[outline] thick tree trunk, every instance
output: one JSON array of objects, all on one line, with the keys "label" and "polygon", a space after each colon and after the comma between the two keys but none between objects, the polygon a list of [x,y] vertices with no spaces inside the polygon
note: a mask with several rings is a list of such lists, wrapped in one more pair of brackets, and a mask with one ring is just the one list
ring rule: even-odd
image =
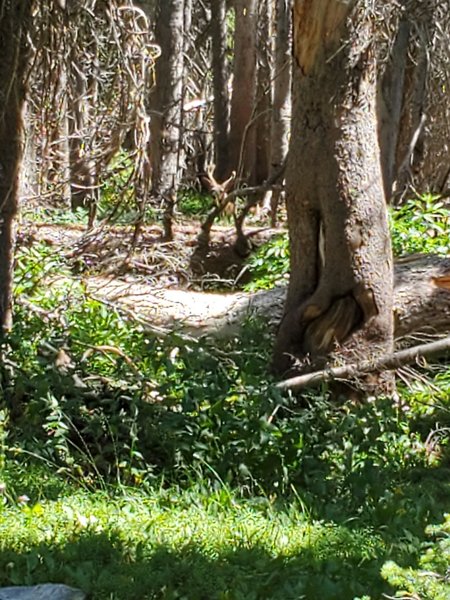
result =
[{"label": "thick tree trunk", "polygon": [[229,105],[228,84],[227,45],[226,0],[211,0],[211,30],[212,52],[212,68],[214,101],[214,137],[216,169],[214,175],[218,181],[226,180],[228,161]]},{"label": "thick tree trunk", "polygon": [[18,207],[20,169],[23,150],[23,114],[25,95],[25,76],[28,52],[26,38],[31,16],[32,0],[24,0],[19,3],[2,0],[0,4],[0,166],[0,335],[11,327],[12,317],[12,301],[11,296],[14,238],[14,220]]},{"label": "thick tree trunk", "polygon": [[[311,361],[315,367],[325,364],[332,353],[337,352],[346,360],[357,360],[359,356],[379,356],[391,352],[393,344],[393,282],[391,249],[380,165],[376,112],[377,75],[373,44],[375,36],[374,26],[357,1],[343,3],[336,0],[324,0],[312,3],[307,0],[295,0],[294,7],[294,92],[293,124],[287,177],[287,203],[291,250],[291,277],[285,311],[275,348],[274,367],[279,372],[305,367]],[[365,390],[371,393],[386,391],[392,385],[387,376],[364,381]]]},{"label": "thick tree trunk", "polygon": [[[276,0],[275,16],[276,28],[274,56],[273,102],[271,124],[271,144],[270,171],[271,175],[279,170],[287,155],[290,128],[292,68],[291,61],[291,19],[292,0]],[[281,191],[277,186],[272,192],[271,205],[271,226],[275,227],[277,219],[277,210],[280,201]]]},{"label": "thick tree trunk", "polygon": [[172,235],[172,216],[180,173],[180,153],[183,89],[183,53],[184,43],[183,39],[184,27],[184,0],[159,0],[158,15],[156,22],[156,40],[161,49],[161,55],[157,60],[155,68],[155,84],[152,90],[150,99],[151,111],[151,144],[150,155],[152,166],[152,194],[165,202],[164,230],[166,238],[170,239]]},{"label": "thick tree trunk", "polygon": [[233,80],[233,88],[231,102],[229,148],[229,171],[237,171],[239,179],[244,179],[251,182],[255,166],[255,140],[256,130],[252,121],[254,114],[256,91],[256,58],[257,36],[257,0],[235,0],[235,22]]}]

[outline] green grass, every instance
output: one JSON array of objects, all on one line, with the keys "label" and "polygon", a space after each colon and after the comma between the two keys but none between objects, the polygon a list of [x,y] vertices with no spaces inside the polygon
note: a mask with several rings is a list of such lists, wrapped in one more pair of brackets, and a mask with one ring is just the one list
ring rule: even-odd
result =
[{"label": "green grass", "polygon": [[384,585],[378,574],[387,549],[382,535],[367,527],[312,520],[301,505],[294,502],[280,510],[265,497],[248,501],[237,500],[226,487],[213,494],[207,494],[197,489],[183,492],[162,488],[144,493],[123,488],[114,495],[103,492],[90,493],[74,489],[66,490],[61,497],[46,499],[47,491],[30,498],[29,504],[21,505],[14,500],[20,486],[16,482],[14,491],[7,488],[8,497],[0,511],[0,584],[33,584],[46,581],[62,582],[79,587],[96,598],[121,598],[256,599],[317,598],[318,589],[325,598],[351,598],[367,590],[367,578],[380,592]]}]

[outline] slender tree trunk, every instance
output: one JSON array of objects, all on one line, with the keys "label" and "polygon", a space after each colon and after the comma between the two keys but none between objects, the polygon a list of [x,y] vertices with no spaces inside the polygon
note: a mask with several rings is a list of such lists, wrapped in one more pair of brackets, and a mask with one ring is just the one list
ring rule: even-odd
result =
[{"label": "slender tree trunk", "polygon": [[254,182],[257,186],[268,179],[270,170],[270,130],[272,103],[272,49],[271,45],[272,35],[272,4],[270,0],[260,1],[258,7],[258,43],[257,66],[257,82],[255,115],[256,137],[255,160],[255,171]]},{"label": "slender tree trunk", "polygon": [[233,78],[233,88],[231,102],[229,148],[229,172],[237,170],[238,178],[250,181],[254,174],[255,160],[255,140],[256,130],[253,121],[256,93],[256,58],[257,36],[257,0],[235,0],[235,22]]},{"label": "slender tree trunk", "polygon": [[0,0],[0,173],[0,335],[9,329],[12,322],[12,281],[14,234],[14,219],[18,209],[18,202],[20,171],[23,149],[23,113],[25,97],[25,74],[27,67],[28,48],[26,39],[31,17],[32,0],[24,0],[18,3],[7,0]]},{"label": "slender tree trunk", "polygon": [[439,193],[446,190],[450,183],[450,90],[448,70],[450,59],[450,18],[447,3],[431,0],[426,3],[416,1],[408,3],[408,9],[401,19],[388,66],[381,82],[379,115],[381,127],[380,132],[385,190],[389,198],[394,183],[395,197],[402,197],[410,187],[420,192],[428,190]]},{"label": "slender tree trunk", "polygon": [[379,85],[378,104],[379,138],[381,154],[384,188],[386,199],[390,200],[393,190],[393,186],[397,177],[397,147],[401,121],[405,75],[408,58],[408,50],[410,34],[410,23],[405,19],[401,19],[397,33],[385,71]]},{"label": "slender tree trunk", "polygon": [[227,54],[227,26],[226,17],[227,11],[226,0],[211,0],[211,29],[212,51],[212,65],[214,104],[214,137],[216,169],[214,175],[219,182],[226,179],[228,164],[228,149],[229,115],[228,73]]},{"label": "slender tree trunk", "polygon": [[[271,125],[271,149],[270,166],[271,174],[278,172],[287,156],[290,127],[291,105],[291,90],[292,76],[291,51],[292,0],[276,0],[275,17],[276,27],[274,59],[273,103]],[[278,186],[272,191],[271,206],[271,225],[276,227],[278,205],[280,201],[281,191]]]},{"label": "slender tree trunk", "polygon": [[[275,350],[274,367],[281,372],[294,368],[301,371],[311,362],[315,368],[326,364],[334,353],[347,360],[379,356],[391,352],[393,345],[393,271],[390,241],[380,165],[376,112],[377,78],[374,45],[376,38],[373,21],[365,16],[364,7],[356,0],[344,3],[337,0],[294,0],[294,94],[293,123],[287,177],[287,202],[291,251],[291,276],[284,316],[280,327]],[[366,392],[377,393],[391,388],[392,377],[381,375],[360,382]]]},{"label": "slender tree trunk", "polygon": [[156,40],[161,49],[161,55],[157,60],[155,68],[155,85],[152,91],[150,100],[151,110],[151,145],[150,154],[152,165],[152,195],[163,200],[165,207],[164,222],[165,236],[168,240],[172,238],[172,219],[180,173],[179,164],[179,156],[181,136],[183,81],[183,70],[184,62],[183,58],[184,8],[184,0],[159,0],[158,13],[156,24]]}]

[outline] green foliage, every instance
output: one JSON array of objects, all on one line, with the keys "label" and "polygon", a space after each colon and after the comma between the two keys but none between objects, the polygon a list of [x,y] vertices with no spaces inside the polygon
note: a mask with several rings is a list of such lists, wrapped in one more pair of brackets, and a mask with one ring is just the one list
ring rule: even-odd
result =
[{"label": "green foliage", "polygon": [[450,208],[439,197],[431,194],[425,194],[418,198],[409,200],[400,207],[391,211],[391,224],[393,251],[396,256],[417,253],[427,253],[448,254],[450,247]]},{"label": "green foliage", "polygon": [[244,287],[248,291],[254,291],[266,289],[270,289],[284,281],[288,277],[289,269],[289,244],[287,235],[281,235],[274,238],[269,242],[260,247],[257,252],[250,257],[248,263],[248,268],[252,276],[251,282]]},{"label": "green foliage", "polygon": [[183,189],[178,193],[177,206],[178,210],[184,215],[192,217],[196,216],[201,217],[206,215],[212,208],[214,203],[211,195],[207,194],[201,193],[194,189]]},{"label": "green foliage", "polygon": [[433,537],[433,541],[424,543],[422,547],[418,568],[402,567],[392,561],[386,562],[382,570],[383,577],[395,588],[400,588],[395,597],[400,598],[409,597],[424,600],[448,600],[450,596],[450,515],[447,515],[444,523],[440,526],[427,527],[427,533]]},{"label": "green foliage", "polygon": [[[400,208],[395,208],[390,211],[391,232],[394,255],[399,256],[408,254],[429,252],[447,255],[450,249],[450,210],[447,205],[436,196],[426,194],[418,198],[406,201]],[[252,276],[252,281],[246,285],[246,291],[254,291],[271,288],[280,283],[288,277],[289,269],[289,244],[287,235],[280,235],[265,244],[253,255],[248,259],[248,268]]]},{"label": "green foliage", "polygon": [[[272,343],[264,323],[249,320],[238,337],[225,340],[190,339],[176,334],[161,338],[86,294],[82,283],[73,279],[63,260],[44,244],[22,248],[17,257],[16,288],[18,299],[14,329],[4,343],[0,382],[3,401],[0,428],[0,485],[6,519],[0,519],[0,570],[5,584],[59,579],[93,592],[95,598],[126,597],[124,579],[150,586],[148,596],[135,582],[132,597],[169,598],[310,598],[323,597],[343,600],[368,594],[375,599],[388,588],[379,575],[382,564],[389,560],[415,572],[421,555],[425,525],[440,518],[450,492],[448,438],[450,424],[448,371],[437,373],[432,386],[418,383],[401,392],[408,402],[408,411],[384,398],[361,405],[330,403],[326,389],[298,397],[280,394],[266,372]],[[74,491],[70,486],[65,490],[40,468],[36,476],[36,461],[83,487],[106,491],[114,484],[134,486],[158,495],[157,506],[138,501],[96,500],[93,507],[55,500]],[[106,576],[99,580],[89,557],[99,555]],[[161,574],[150,583],[143,574],[150,570]],[[122,590],[114,597],[111,581]],[[202,508],[196,516],[187,509]],[[226,582],[237,578],[231,590]],[[434,562],[432,572],[442,574]],[[233,524],[225,523],[231,511]],[[174,510],[181,501],[184,510]],[[24,495],[32,501],[19,502]]]}]

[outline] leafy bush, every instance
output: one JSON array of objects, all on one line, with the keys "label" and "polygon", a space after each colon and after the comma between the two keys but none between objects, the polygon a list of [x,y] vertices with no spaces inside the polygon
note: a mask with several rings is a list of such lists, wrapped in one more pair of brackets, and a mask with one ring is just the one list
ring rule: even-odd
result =
[{"label": "leafy bush", "polygon": [[409,200],[400,207],[391,211],[391,224],[393,251],[396,256],[421,252],[426,253],[448,254],[450,247],[450,209],[437,195],[425,194],[418,198]]},{"label": "leafy bush", "polygon": [[447,515],[444,523],[440,526],[428,526],[427,533],[435,539],[423,545],[422,551],[419,561],[419,568],[402,567],[392,561],[386,562],[382,570],[383,577],[395,588],[400,588],[395,597],[400,598],[419,598],[423,600],[447,600],[450,596],[450,515]]},{"label": "leafy bush", "polygon": [[[450,248],[450,210],[447,205],[436,196],[425,194],[419,198],[406,201],[401,207],[391,209],[390,214],[391,232],[394,255],[398,256],[420,252],[430,252],[447,255]],[[252,276],[252,281],[245,286],[248,291],[253,291],[271,288],[288,278],[289,268],[289,244],[287,234],[278,236],[262,246],[256,253],[249,258],[248,269]]]},{"label": "leafy bush", "polygon": [[289,269],[289,245],[287,234],[278,236],[274,238],[259,248],[248,260],[248,268],[252,276],[252,281],[245,286],[246,291],[255,291],[265,289],[270,289],[284,281],[288,277]]},{"label": "leafy bush", "polygon": [[201,193],[194,189],[184,189],[179,192],[177,202],[177,207],[181,213],[187,216],[205,216],[211,209],[213,205],[213,200],[212,195]]}]

